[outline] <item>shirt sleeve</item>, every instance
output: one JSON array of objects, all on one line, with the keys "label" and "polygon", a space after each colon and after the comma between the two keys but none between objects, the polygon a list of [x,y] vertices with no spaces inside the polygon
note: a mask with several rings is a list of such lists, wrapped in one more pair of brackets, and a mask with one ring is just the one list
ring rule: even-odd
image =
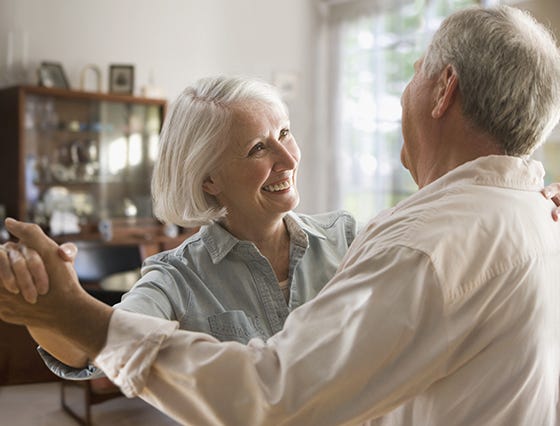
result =
[{"label": "shirt sleeve", "polygon": [[423,253],[403,247],[390,248],[374,255],[367,254],[367,245],[363,251],[354,251],[350,264],[331,281],[319,296],[296,310],[290,315],[282,331],[265,342],[255,338],[246,346],[232,342],[221,343],[205,334],[177,330],[176,324],[127,312],[115,312],[111,320],[107,343],[94,362],[129,396],[139,396],[181,422],[200,425],[249,425],[272,424],[294,425],[309,424],[334,425],[359,422],[382,416],[423,390],[444,375],[447,357],[447,342],[441,289],[430,261]]},{"label": "shirt sleeve", "polygon": [[99,378],[105,376],[102,370],[98,369],[95,365],[91,364],[84,368],[79,368],[71,367],[60,361],[42,348],[41,346],[38,346],[37,350],[40,356],[47,367],[52,373],[61,378],[68,380],[89,380]]},{"label": "shirt sleeve", "polygon": [[117,309],[141,313],[151,316],[171,320],[178,320],[186,310],[186,305],[189,299],[188,295],[189,287],[185,279],[186,271],[180,271],[186,268],[177,258],[167,255],[164,261],[155,256],[146,260],[142,269],[142,276],[130,291],[124,294],[121,301],[113,306]]},{"label": "shirt sleeve", "polygon": [[[129,292],[124,295],[122,301],[113,306],[117,309],[121,309],[133,312],[139,312],[151,316],[175,320],[186,308],[186,304],[188,288],[182,275],[178,270],[178,266],[182,266],[179,261],[173,257],[169,263],[159,261],[155,256],[147,261],[144,270],[144,275]],[[37,350],[45,365],[58,377],[69,380],[90,380],[106,376],[103,372],[91,363],[86,368],[77,368],[66,365],[39,346]],[[182,293],[178,290],[183,288]]]}]

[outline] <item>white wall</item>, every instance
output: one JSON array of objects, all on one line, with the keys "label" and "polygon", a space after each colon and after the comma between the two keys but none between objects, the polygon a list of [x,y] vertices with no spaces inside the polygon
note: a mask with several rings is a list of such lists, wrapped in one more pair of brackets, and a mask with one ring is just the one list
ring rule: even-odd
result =
[{"label": "white wall", "polygon": [[[130,63],[135,65],[136,91],[148,82],[153,70],[156,84],[163,89],[167,99],[171,100],[188,84],[200,77],[217,74],[242,74],[272,81],[275,73],[295,73],[299,76],[297,96],[288,102],[291,111],[292,127],[302,151],[302,160],[299,173],[299,187],[302,199],[298,211],[317,212],[326,210],[329,188],[323,184],[329,171],[329,165],[312,170],[312,162],[325,163],[320,129],[316,129],[317,114],[325,114],[324,101],[316,92],[317,38],[321,28],[316,5],[320,0],[0,0],[0,86],[2,82],[6,54],[7,34],[11,30],[17,37],[26,34],[28,41],[28,65],[35,83],[34,71],[41,60],[62,62],[73,87],[78,89],[81,71],[87,64],[94,63],[103,70],[103,90],[107,90],[109,63]],[[560,40],[560,11],[559,0],[509,0],[517,6],[531,9],[539,20],[552,23]]]},{"label": "white wall", "polygon": [[[313,139],[314,99],[315,30],[317,23],[315,0],[25,0],[0,0],[0,73],[4,71],[8,31],[12,31],[18,40],[24,33],[28,40],[27,54],[32,83],[36,83],[35,70],[40,61],[47,60],[61,62],[73,88],[79,88],[81,70],[89,63],[99,66],[103,73],[103,90],[107,90],[109,63],[129,63],[135,65],[135,91],[149,82],[152,71],[157,85],[163,89],[167,99],[171,100],[187,85],[200,77],[218,74],[239,74],[261,78],[272,82],[276,73],[296,73],[299,79],[296,96],[288,102],[291,111],[292,127],[302,150],[303,160],[299,175],[299,185],[302,198],[301,211],[317,211],[313,197],[312,177],[305,174],[305,163],[315,157],[316,143]],[[16,45],[16,55],[22,50]]]},{"label": "white wall", "polygon": [[520,0],[512,1],[510,0],[511,4],[517,7],[528,10],[534,15],[536,19],[551,28],[555,33],[558,40],[560,40],[560,2],[557,0]]},{"label": "white wall", "polygon": [[[508,0],[513,6],[528,10],[539,21],[551,29],[555,34],[557,40],[560,44],[560,0]],[[550,142],[560,143],[560,123],[553,131],[549,139]]]}]

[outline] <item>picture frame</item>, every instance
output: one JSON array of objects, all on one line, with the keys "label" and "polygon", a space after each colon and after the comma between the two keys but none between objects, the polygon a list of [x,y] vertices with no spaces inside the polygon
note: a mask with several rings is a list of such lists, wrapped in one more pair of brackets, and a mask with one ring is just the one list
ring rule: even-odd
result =
[{"label": "picture frame", "polygon": [[53,88],[57,88],[69,90],[70,86],[64,70],[62,64],[57,62],[42,61],[38,69],[39,85],[44,87]]},{"label": "picture frame", "polygon": [[110,65],[109,76],[109,92],[119,94],[125,94],[132,95],[134,91],[134,66],[126,64],[114,64]]},{"label": "picture frame", "polygon": [[287,71],[282,71],[280,72],[275,72],[273,75],[273,80],[272,84],[277,88],[283,100],[287,102],[295,100],[297,98],[299,90],[299,82],[300,78],[297,72]]}]

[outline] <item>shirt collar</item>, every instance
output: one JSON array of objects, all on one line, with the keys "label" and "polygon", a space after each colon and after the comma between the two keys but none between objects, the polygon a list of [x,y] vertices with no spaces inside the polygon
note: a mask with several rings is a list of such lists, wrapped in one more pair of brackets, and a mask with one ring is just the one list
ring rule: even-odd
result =
[{"label": "shirt collar", "polygon": [[448,172],[444,175],[401,202],[391,210],[398,210],[411,204],[415,203],[416,199],[421,199],[428,194],[444,189],[451,189],[460,185],[469,184],[533,191],[539,191],[544,185],[544,177],[545,173],[543,165],[538,161],[525,157],[515,157],[503,155],[491,155],[478,158],[463,164]]},{"label": "shirt collar", "polygon": [[539,162],[526,157],[516,157],[501,155],[493,155],[478,158],[462,165],[449,172],[441,178],[443,184],[466,180],[472,180],[475,184],[487,186],[494,186],[506,188],[512,188],[524,190],[540,190],[544,185],[544,177],[545,173],[543,165]]},{"label": "shirt collar", "polygon": [[299,228],[309,235],[321,239],[326,239],[326,236],[317,229],[311,226],[306,223],[296,214],[292,212],[290,212],[284,217],[289,230],[292,223]]},{"label": "shirt collar", "polygon": [[240,241],[215,221],[209,224],[202,226],[199,232],[204,245],[208,251],[213,263],[216,264],[220,262]]},{"label": "shirt collar", "polygon": [[[199,234],[214,264],[218,263],[238,244],[242,242],[231,234],[217,222],[212,223],[201,227]],[[290,237],[295,244],[305,247],[309,246],[307,234],[322,239],[326,239],[325,235],[302,221],[294,212],[288,212],[284,218]]]}]

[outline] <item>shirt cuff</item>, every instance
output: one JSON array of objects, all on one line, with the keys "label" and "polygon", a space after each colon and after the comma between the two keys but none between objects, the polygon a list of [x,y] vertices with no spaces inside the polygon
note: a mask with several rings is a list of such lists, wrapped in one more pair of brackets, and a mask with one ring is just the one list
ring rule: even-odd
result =
[{"label": "shirt cuff", "polygon": [[112,314],[108,330],[107,341],[104,347],[94,360],[95,364],[104,371],[108,378],[121,388],[122,392],[129,398],[137,396],[142,391],[161,346],[173,333],[179,326],[178,322],[175,322],[117,309]]},{"label": "shirt cuff", "polygon": [[81,368],[77,368],[69,366],[54,357],[40,346],[36,348],[44,363],[50,371],[59,377],[68,380],[89,380],[104,377],[103,372],[94,365],[90,363],[87,367]]}]

